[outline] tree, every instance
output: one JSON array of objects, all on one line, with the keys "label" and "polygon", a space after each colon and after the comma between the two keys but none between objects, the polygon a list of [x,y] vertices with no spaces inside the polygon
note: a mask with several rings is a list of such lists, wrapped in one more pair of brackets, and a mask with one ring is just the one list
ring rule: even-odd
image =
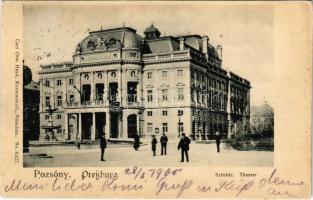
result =
[{"label": "tree", "polygon": [[262,138],[270,137],[274,137],[274,113],[273,108],[266,103],[261,106],[256,108],[255,107],[253,113],[250,118],[251,118],[250,129],[253,136],[253,137]]}]

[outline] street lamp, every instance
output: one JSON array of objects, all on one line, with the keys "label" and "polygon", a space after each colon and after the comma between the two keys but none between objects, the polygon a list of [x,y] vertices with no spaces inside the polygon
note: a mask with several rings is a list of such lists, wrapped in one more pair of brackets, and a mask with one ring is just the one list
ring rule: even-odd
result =
[{"label": "street lamp", "polygon": [[143,107],[139,107],[138,118],[138,133],[139,137],[143,136],[141,134],[140,124],[141,118],[143,114],[145,108]]},{"label": "street lamp", "polygon": [[180,137],[181,133],[180,135],[181,127],[181,117],[182,113],[181,110],[178,110],[178,115],[179,119],[178,124],[178,138],[180,138]]},{"label": "street lamp", "polygon": [[193,114],[192,119],[192,132],[193,138],[195,141],[195,117]]}]

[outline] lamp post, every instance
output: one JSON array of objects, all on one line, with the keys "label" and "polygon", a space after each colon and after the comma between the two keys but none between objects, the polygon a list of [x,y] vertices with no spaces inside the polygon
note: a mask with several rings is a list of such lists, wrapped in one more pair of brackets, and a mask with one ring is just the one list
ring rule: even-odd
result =
[{"label": "lamp post", "polygon": [[178,110],[178,114],[177,114],[179,119],[178,124],[178,137],[179,139],[181,135],[180,130],[181,132],[181,117],[182,113],[181,110]]},{"label": "lamp post", "polygon": [[138,134],[140,138],[142,136],[140,126],[141,122],[140,124],[141,118],[141,117],[145,108],[143,107],[139,107],[138,118]]},{"label": "lamp post", "polygon": [[195,141],[195,118],[196,117],[192,116],[192,132],[193,138]]}]

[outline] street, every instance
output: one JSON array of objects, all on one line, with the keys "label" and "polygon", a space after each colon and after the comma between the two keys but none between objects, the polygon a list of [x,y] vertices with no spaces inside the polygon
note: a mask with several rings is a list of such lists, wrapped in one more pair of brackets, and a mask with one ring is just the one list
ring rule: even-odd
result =
[{"label": "street", "polygon": [[152,156],[151,146],[150,142],[146,145],[141,146],[139,150],[135,151],[131,145],[123,144],[109,144],[105,151],[104,162],[100,162],[100,149],[98,145],[94,145],[90,147],[83,147],[79,149],[75,146],[50,146],[30,147],[30,153],[24,153],[24,167],[95,167],[99,166],[103,167],[108,166],[147,166],[194,166],[205,167],[209,166],[228,167],[232,166],[245,167],[251,166],[260,167],[271,167],[273,164],[274,153],[267,151],[238,151],[228,147],[226,148],[224,143],[221,144],[221,153],[216,153],[216,143],[208,144],[201,144],[191,143],[189,154],[189,163],[180,163],[180,151],[177,150],[177,143],[168,143],[167,155],[160,156],[160,143],[157,144],[157,156]]}]

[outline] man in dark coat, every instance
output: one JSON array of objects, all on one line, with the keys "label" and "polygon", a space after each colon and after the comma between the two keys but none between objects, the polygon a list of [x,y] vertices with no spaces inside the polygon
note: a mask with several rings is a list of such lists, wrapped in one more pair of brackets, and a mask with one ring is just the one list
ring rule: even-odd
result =
[{"label": "man in dark coat", "polygon": [[189,146],[190,142],[191,142],[189,138],[185,136],[185,133],[182,133],[182,136],[178,145],[178,150],[181,149],[181,161],[179,162],[184,162],[184,154],[186,155],[186,159],[188,163],[189,161],[188,153],[189,149]]},{"label": "man in dark coat", "polygon": [[137,131],[134,135],[134,145],[133,146],[136,151],[137,151],[140,146],[140,139],[138,133],[137,135]]},{"label": "man in dark coat", "polygon": [[161,147],[161,154],[162,156],[164,152],[165,156],[167,151],[166,148],[167,150],[167,145],[168,139],[166,135],[165,134],[164,132],[160,139]]},{"label": "man in dark coat", "polygon": [[105,132],[102,132],[101,136],[100,137],[100,141],[101,155],[101,161],[105,161],[103,157],[104,157],[104,152],[107,145],[106,139],[105,136]]},{"label": "man in dark coat", "polygon": [[217,147],[217,152],[220,152],[220,146],[221,140],[221,136],[219,132],[216,132],[215,138]]},{"label": "man in dark coat", "polygon": [[152,145],[153,156],[156,156],[156,152],[155,154],[156,148],[157,140],[153,134],[152,137],[151,145]]}]

